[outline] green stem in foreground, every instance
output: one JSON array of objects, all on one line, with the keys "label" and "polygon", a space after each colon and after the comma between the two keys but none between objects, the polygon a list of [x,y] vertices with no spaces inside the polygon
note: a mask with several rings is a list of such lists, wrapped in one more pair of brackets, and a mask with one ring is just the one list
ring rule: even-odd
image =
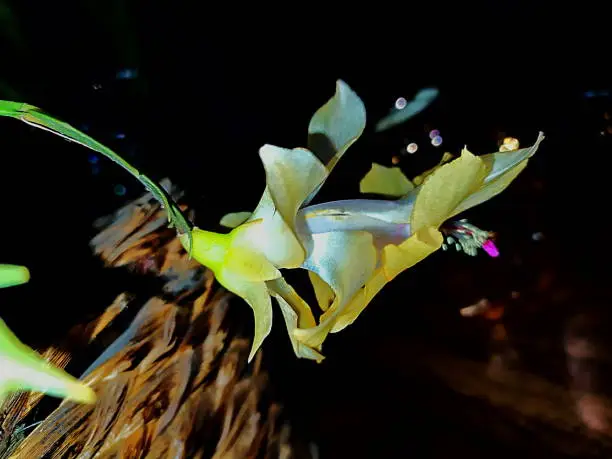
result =
[{"label": "green stem in foreground", "polygon": [[133,166],[112,150],[70,125],[53,117],[34,106],[23,103],[0,100],[0,116],[16,118],[34,127],[45,130],[98,152],[116,163],[140,181],[168,213],[169,226],[176,228],[179,235],[187,234],[191,243],[191,230],[193,226],[186,218],[176,203],[160,185],[141,173]]}]

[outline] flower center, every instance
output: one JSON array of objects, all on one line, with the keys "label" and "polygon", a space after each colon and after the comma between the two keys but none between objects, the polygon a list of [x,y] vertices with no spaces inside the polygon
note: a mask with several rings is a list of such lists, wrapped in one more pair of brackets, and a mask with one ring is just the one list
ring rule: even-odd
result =
[{"label": "flower center", "polygon": [[472,256],[476,256],[479,248],[484,250],[489,256],[494,257],[499,256],[499,251],[494,243],[492,239],[494,234],[490,232],[482,230],[471,224],[465,218],[457,221],[453,221],[446,224],[441,228],[442,232],[445,236],[445,241],[442,246],[442,250],[448,250],[453,245],[457,251],[462,251],[468,255]]}]

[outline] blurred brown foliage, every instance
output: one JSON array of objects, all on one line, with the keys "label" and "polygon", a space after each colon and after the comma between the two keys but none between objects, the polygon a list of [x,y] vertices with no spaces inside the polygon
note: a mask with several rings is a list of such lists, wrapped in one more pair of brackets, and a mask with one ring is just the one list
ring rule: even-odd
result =
[{"label": "blurred brown foliage", "polygon": [[[36,394],[15,394],[0,409],[1,432],[0,457],[25,458],[83,458],[87,457],[148,458],[186,457],[191,458],[289,458],[310,457],[305,448],[295,446],[288,424],[281,422],[281,407],[270,400],[267,390],[267,373],[261,369],[261,351],[253,365],[246,366],[251,340],[241,333],[242,327],[234,322],[228,306],[231,295],[221,289],[215,291],[212,274],[187,257],[173,231],[167,228],[165,214],[150,195],[146,195],[96,223],[101,232],[91,241],[93,249],[109,267],[128,266],[133,270],[158,276],[164,279],[163,291],[146,301],[125,331],[121,333],[85,373],[85,379],[97,393],[100,400],[92,407],[65,401],[48,416],[26,437],[19,426],[42,397]],[[134,304],[134,298],[123,293],[92,323],[76,327],[67,339],[66,347],[85,346],[104,335],[118,336],[112,329],[115,319]],[[63,368],[70,359],[70,353],[50,349],[45,352],[50,361]],[[180,197],[167,180],[164,185],[176,199]]]}]

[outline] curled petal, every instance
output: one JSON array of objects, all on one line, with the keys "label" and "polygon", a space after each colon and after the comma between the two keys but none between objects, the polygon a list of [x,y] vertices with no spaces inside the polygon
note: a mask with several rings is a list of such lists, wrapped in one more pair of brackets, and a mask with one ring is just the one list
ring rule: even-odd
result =
[{"label": "curled petal", "polygon": [[253,242],[260,240],[265,237],[273,236],[265,233],[266,227],[262,220],[254,220],[238,227],[230,233],[231,242],[224,257],[222,270],[226,273],[232,272],[232,275],[240,277],[250,282],[260,282],[275,279],[281,277],[281,273],[270,261],[263,253],[253,248]]},{"label": "curled petal", "polygon": [[383,249],[381,265],[374,273],[362,289],[357,292],[336,320],[331,332],[337,332],[352,324],[374,297],[383,287],[400,273],[413,266],[440,248],[443,241],[443,235],[434,228],[424,228],[398,246],[388,245]]},{"label": "curled petal", "polygon": [[400,197],[405,195],[412,190],[414,186],[398,167],[387,167],[373,163],[371,169],[360,182],[360,193],[372,193],[395,197]]},{"label": "curled petal", "polygon": [[[263,253],[253,248],[251,244],[251,238],[266,234],[259,232],[266,228],[261,220],[254,220],[234,229],[227,237],[229,241],[217,270],[213,270],[219,282],[230,291],[243,298],[253,310],[255,327],[252,347],[249,357],[249,363],[261,345],[270,332],[272,324],[272,311],[270,295],[265,281],[281,278],[281,273],[268,259]],[[198,242],[198,237],[193,237],[194,244]],[[199,253],[194,249],[194,254]]]},{"label": "curled petal", "polygon": [[277,210],[268,187],[266,187],[258,205],[247,223],[256,219],[262,222],[260,226],[249,228],[250,239],[252,248],[261,251],[275,266],[286,268],[299,264],[305,259],[306,254],[303,246],[291,227]]},{"label": "curled petal", "polygon": [[294,334],[299,341],[311,347],[317,348],[321,345],[327,335],[331,330],[337,317],[341,314],[347,303],[372,275],[376,267],[377,259],[377,253],[373,240],[373,235],[365,231],[348,231],[316,234],[312,236],[313,245],[308,257],[304,264],[303,268],[314,272],[331,287],[335,295],[334,300],[319,325],[313,328],[295,330]]},{"label": "curled petal", "polygon": [[[382,267],[379,267],[361,289],[357,292],[336,319],[331,328],[330,333],[337,333],[353,323],[368,305],[372,300],[389,281],[385,275]],[[320,320],[324,322],[327,318],[324,313]]]},{"label": "curled petal", "polygon": [[531,147],[518,150],[503,152],[499,152],[483,155],[479,157],[487,167],[487,175],[480,187],[462,202],[455,211],[455,215],[490,199],[503,191],[519,174],[527,165],[529,158],[535,154],[541,142],[545,138],[542,132],[540,132],[536,141]]},{"label": "curled petal", "polygon": [[267,283],[269,290],[278,302],[285,321],[294,352],[298,358],[304,358],[321,362],[324,358],[317,349],[312,348],[298,341],[294,336],[293,331],[298,328],[310,328],[315,326],[316,322],[311,310],[308,305],[282,277]]},{"label": "curled petal", "polygon": [[[355,92],[342,80],[337,80],[335,95],[324,105],[316,111],[310,121],[308,129],[308,147],[327,168],[329,174],[347,150],[361,135],[366,126],[366,113],[364,104]],[[305,206],[312,200],[322,185],[322,182],[310,195],[305,202]]]},{"label": "curled petal", "polygon": [[307,271],[314,290],[317,301],[322,311],[327,311],[335,299],[335,295],[333,291],[329,285],[319,277],[316,273],[312,271]]},{"label": "curled petal", "polygon": [[287,268],[298,268],[307,256],[296,234],[295,221],[298,210],[307,198],[325,178],[327,174],[326,168],[310,151],[301,148],[291,149],[286,149],[265,144],[260,150],[260,155],[265,169],[267,185],[259,205],[249,220],[264,218],[265,231],[256,238],[252,238],[252,245],[265,254],[267,258],[277,266]]},{"label": "curled petal", "polygon": [[422,228],[439,226],[446,220],[456,214],[456,210],[463,200],[480,188],[487,174],[487,168],[484,162],[464,148],[460,157],[438,168],[425,179],[417,194],[411,218],[411,227],[414,233]]},{"label": "curled petal", "polygon": [[95,392],[89,387],[62,370],[53,366],[32,349],[22,343],[10,330],[0,318],[0,403],[6,394],[15,391],[24,390],[40,392],[59,398],[64,398],[82,403],[93,403],[97,400]]},{"label": "curled petal", "polygon": [[441,247],[443,240],[443,235],[435,228],[431,227],[427,227],[420,230],[415,234],[397,246],[393,245],[386,246],[383,250],[383,260],[382,265],[386,278],[390,281],[399,274],[422,260]]},{"label": "curled petal", "polygon": [[251,350],[249,355],[248,362],[251,362],[255,354],[271,331],[272,323],[272,311],[271,298],[265,282],[249,282],[242,277],[229,270],[223,269],[218,277],[219,282],[230,291],[241,297],[248,303],[252,310],[254,315],[254,335]]},{"label": "curled petal", "polygon": [[260,154],[266,173],[266,182],[275,205],[277,209],[288,223],[292,225],[298,210],[312,191],[327,177],[327,169],[319,159],[310,151],[302,148],[286,149],[265,144],[260,150]]}]

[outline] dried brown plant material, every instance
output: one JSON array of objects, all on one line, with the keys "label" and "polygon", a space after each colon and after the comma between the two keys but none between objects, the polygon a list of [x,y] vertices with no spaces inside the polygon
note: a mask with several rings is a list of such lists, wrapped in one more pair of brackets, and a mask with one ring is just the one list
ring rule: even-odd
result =
[{"label": "dried brown plant material", "polygon": [[[308,451],[294,448],[287,424],[279,423],[281,407],[265,399],[268,375],[261,368],[261,352],[251,366],[246,364],[251,340],[239,332],[244,328],[230,312],[229,302],[233,295],[221,289],[215,291],[212,274],[191,261],[176,241],[174,231],[167,228],[165,214],[150,196],[144,196],[97,223],[101,231],[92,242],[95,251],[109,267],[130,266],[134,272],[153,274],[165,278],[164,295],[154,295],[140,309],[130,325],[108,349],[112,351],[92,364],[84,378],[98,394],[98,403],[90,406],[64,402],[21,442],[10,458],[88,458],[93,457],[166,458],[170,457],[199,458],[287,458],[310,457]],[[80,329],[86,343],[94,340],[131,301],[131,297],[122,293],[97,320]]]}]

